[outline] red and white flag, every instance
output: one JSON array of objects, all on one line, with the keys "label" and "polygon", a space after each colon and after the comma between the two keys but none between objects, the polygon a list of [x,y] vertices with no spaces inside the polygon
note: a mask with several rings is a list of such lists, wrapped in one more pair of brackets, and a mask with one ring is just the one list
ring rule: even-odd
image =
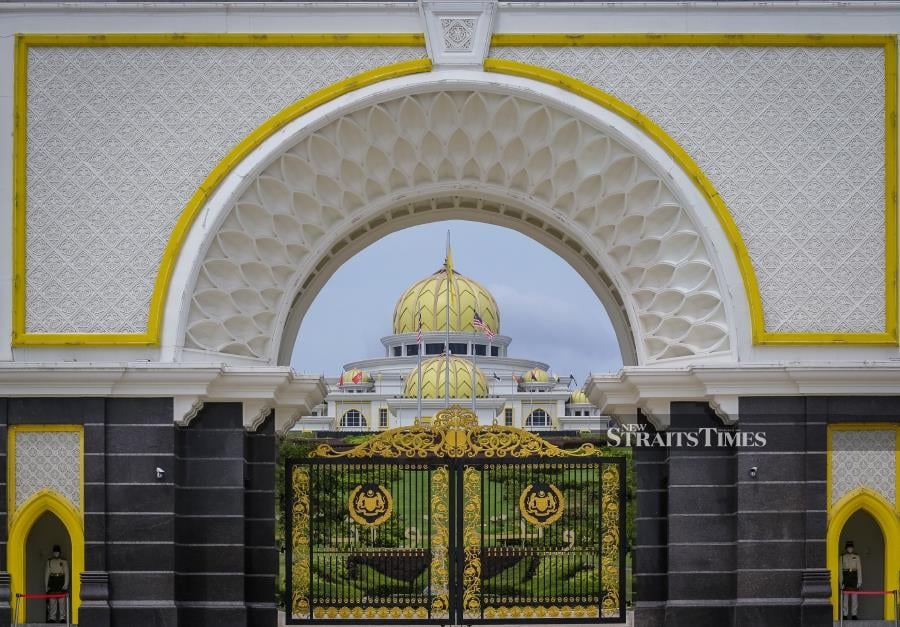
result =
[{"label": "red and white flag", "polygon": [[422,321],[421,312],[419,312],[417,318],[417,328],[416,343],[421,344],[423,339],[423,335],[422,330],[423,326]]},{"label": "red and white flag", "polygon": [[488,338],[492,340],[496,335],[486,324],[480,316],[476,310],[473,316],[473,326],[478,329],[482,331]]}]

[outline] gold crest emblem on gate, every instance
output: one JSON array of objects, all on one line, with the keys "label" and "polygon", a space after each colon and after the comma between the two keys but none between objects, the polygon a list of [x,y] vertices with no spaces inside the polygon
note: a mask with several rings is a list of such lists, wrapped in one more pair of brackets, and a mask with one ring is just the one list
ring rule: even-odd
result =
[{"label": "gold crest emblem on gate", "polygon": [[372,483],[367,483],[358,486],[352,490],[348,502],[349,515],[356,522],[364,527],[373,528],[378,527],[390,519],[393,511],[393,498],[387,487]]},{"label": "gold crest emblem on gate", "polygon": [[554,524],[562,515],[564,510],[564,498],[562,492],[553,484],[541,482],[537,482],[527,486],[522,492],[519,501],[520,513],[525,520],[533,525],[544,527]]}]

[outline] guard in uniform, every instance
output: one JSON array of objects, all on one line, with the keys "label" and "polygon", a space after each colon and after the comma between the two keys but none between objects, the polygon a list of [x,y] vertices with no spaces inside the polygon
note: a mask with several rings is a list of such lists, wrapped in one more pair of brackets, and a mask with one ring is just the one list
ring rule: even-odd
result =
[{"label": "guard in uniform", "polygon": [[[861,559],[855,552],[853,541],[848,540],[845,544],[845,552],[841,557],[840,573],[841,577],[840,586],[841,590],[859,590],[862,585],[862,574]],[[846,595],[842,594],[841,597],[842,614],[844,619],[848,619],[852,614],[852,620],[858,620],[858,595]]]},{"label": "guard in uniform", "polygon": [[[52,556],[47,562],[45,569],[45,589],[47,594],[56,594],[66,592],[69,587],[69,563],[61,557],[61,550],[59,545],[53,545],[52,550]],[[48,600],[47,623],[67,623],[66,599],[52,598]]]}]

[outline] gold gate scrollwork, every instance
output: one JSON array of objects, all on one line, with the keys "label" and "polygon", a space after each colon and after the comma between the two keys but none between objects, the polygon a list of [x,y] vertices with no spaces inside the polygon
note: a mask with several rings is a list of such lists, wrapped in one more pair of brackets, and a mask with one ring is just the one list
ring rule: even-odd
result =
[{"label": "gold gate scrollwork", "polygon": [[310,496],[309,492],[310,480],[308,472],[303,467],[294,467],[292,474],[293,507],[292,512],[292,535],[291,539],[296,558],[293,563],[291,575],[292,579],[292,616],[299,618],[310,618],[310,569],[309,552],[310,536],[309,532],[310,510]]},{"label": "gold gate scrollwork", "polygon": [[381,432],[365,442],[349,450],[339,451],[327,444],[320,445],[312,453],[313,457],[376,458],[420,458],[433,457],[446,458],[485,457],[489,458],[568,457],[597,456],[604,454],[602,449],[590,443],[585,444],[575,449],[563,449],[526,430],[503,425],[479,425],[477,416],[470,410],[459,406],[452,406],[438,412],[430,425],[416,425],[397,428]]},{"label": "gold gate scrollwork", "polygon": [[[623,468],[621,460],[600,460],[610,452],[590,443],[571,449],[563,449],[530,432],[505,425],[480,425],[473,411],[454,406],[438,412],[431,424],[407,426],[380,432],[353,448],[338,450],[325,443],[317,447],[310,456],[318,458],[337,458],[349,460],[406,459],[454,459],[462,461],[433,463],[429,481],[430,497],[427,508],[430,518],[430,598],[421,606],[322,606],[314,602],[311,585],[310,532],[311,479],[307,469],[297,465],[292,472],[292,549],[296,558],[292,563],[291,611],[294,619],[385,619],[389,618],[450,619],[458,615],[464,622],[502,619],[611,618],[624,616],[624,592],[621,588],[622,554]],[[553,459],[552,467],[568,468],[563,458],[598,458],[580,461],[575,466],[593,469],[600,481],[599,587],[593,600],[578,595],[562,597],[548,604],[482,598],[487,562],[483,563],[483,474],[488,466],[513,462],[490,462],[486,459],[505,458],[527,466],[536,458]],[[565,515],[567,504],[575,513],[580,505],[570,499],[567,485],[550,483],[549,477],[537,476],[518,495],[518,510],[525,522],[547,529]],[[350,491],[347,503],[351,520],[371,530],[388,521],[395,512],[391,488],[383,481],[358,484]],[[451,485],[459,485],[462,507],[456,514],[461,528],[462,557],[459,596],[451,605],[451,501]]]}]

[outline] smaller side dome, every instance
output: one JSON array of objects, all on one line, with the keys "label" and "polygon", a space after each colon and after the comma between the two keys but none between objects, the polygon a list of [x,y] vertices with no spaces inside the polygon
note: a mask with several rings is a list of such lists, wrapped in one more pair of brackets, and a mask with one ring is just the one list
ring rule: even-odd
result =
[{"label": "smaller side dome", "polygon": [[352,369],[345,372],[340,376],[339,383],[340,386],[353,385],[363,385],[373,381],[372,376],[360,369]]},{"label": "smaller side dome", "polygon": [[539,368],[535,368],[525,373],[521,380],[525,383],[548,383],[552,381],[550,374],[546,371]]},{"label": "smaller side dome", "polygon": [[[448,381],[448,361],[446,355],[441,355],[422,362],[422,398],[427,399],[437,399],[444,398]],[[449,394],[451,398],[472,398],[472,362],[452,355],[449,361]],[[418,384],[418,369],[413,369],[406,376],[403,396],[407,398],[415,398],[419,395]],[[488,387],[487,382],[481,370],[475,367],[475,396],[484,398],[488,396]]]},{"label": "smaller side dome", "polygon": [[576,390],[571,396],[569,400],[569,404],[580,405],[591,405],[590,401],[586,395],[582,390]]}]

